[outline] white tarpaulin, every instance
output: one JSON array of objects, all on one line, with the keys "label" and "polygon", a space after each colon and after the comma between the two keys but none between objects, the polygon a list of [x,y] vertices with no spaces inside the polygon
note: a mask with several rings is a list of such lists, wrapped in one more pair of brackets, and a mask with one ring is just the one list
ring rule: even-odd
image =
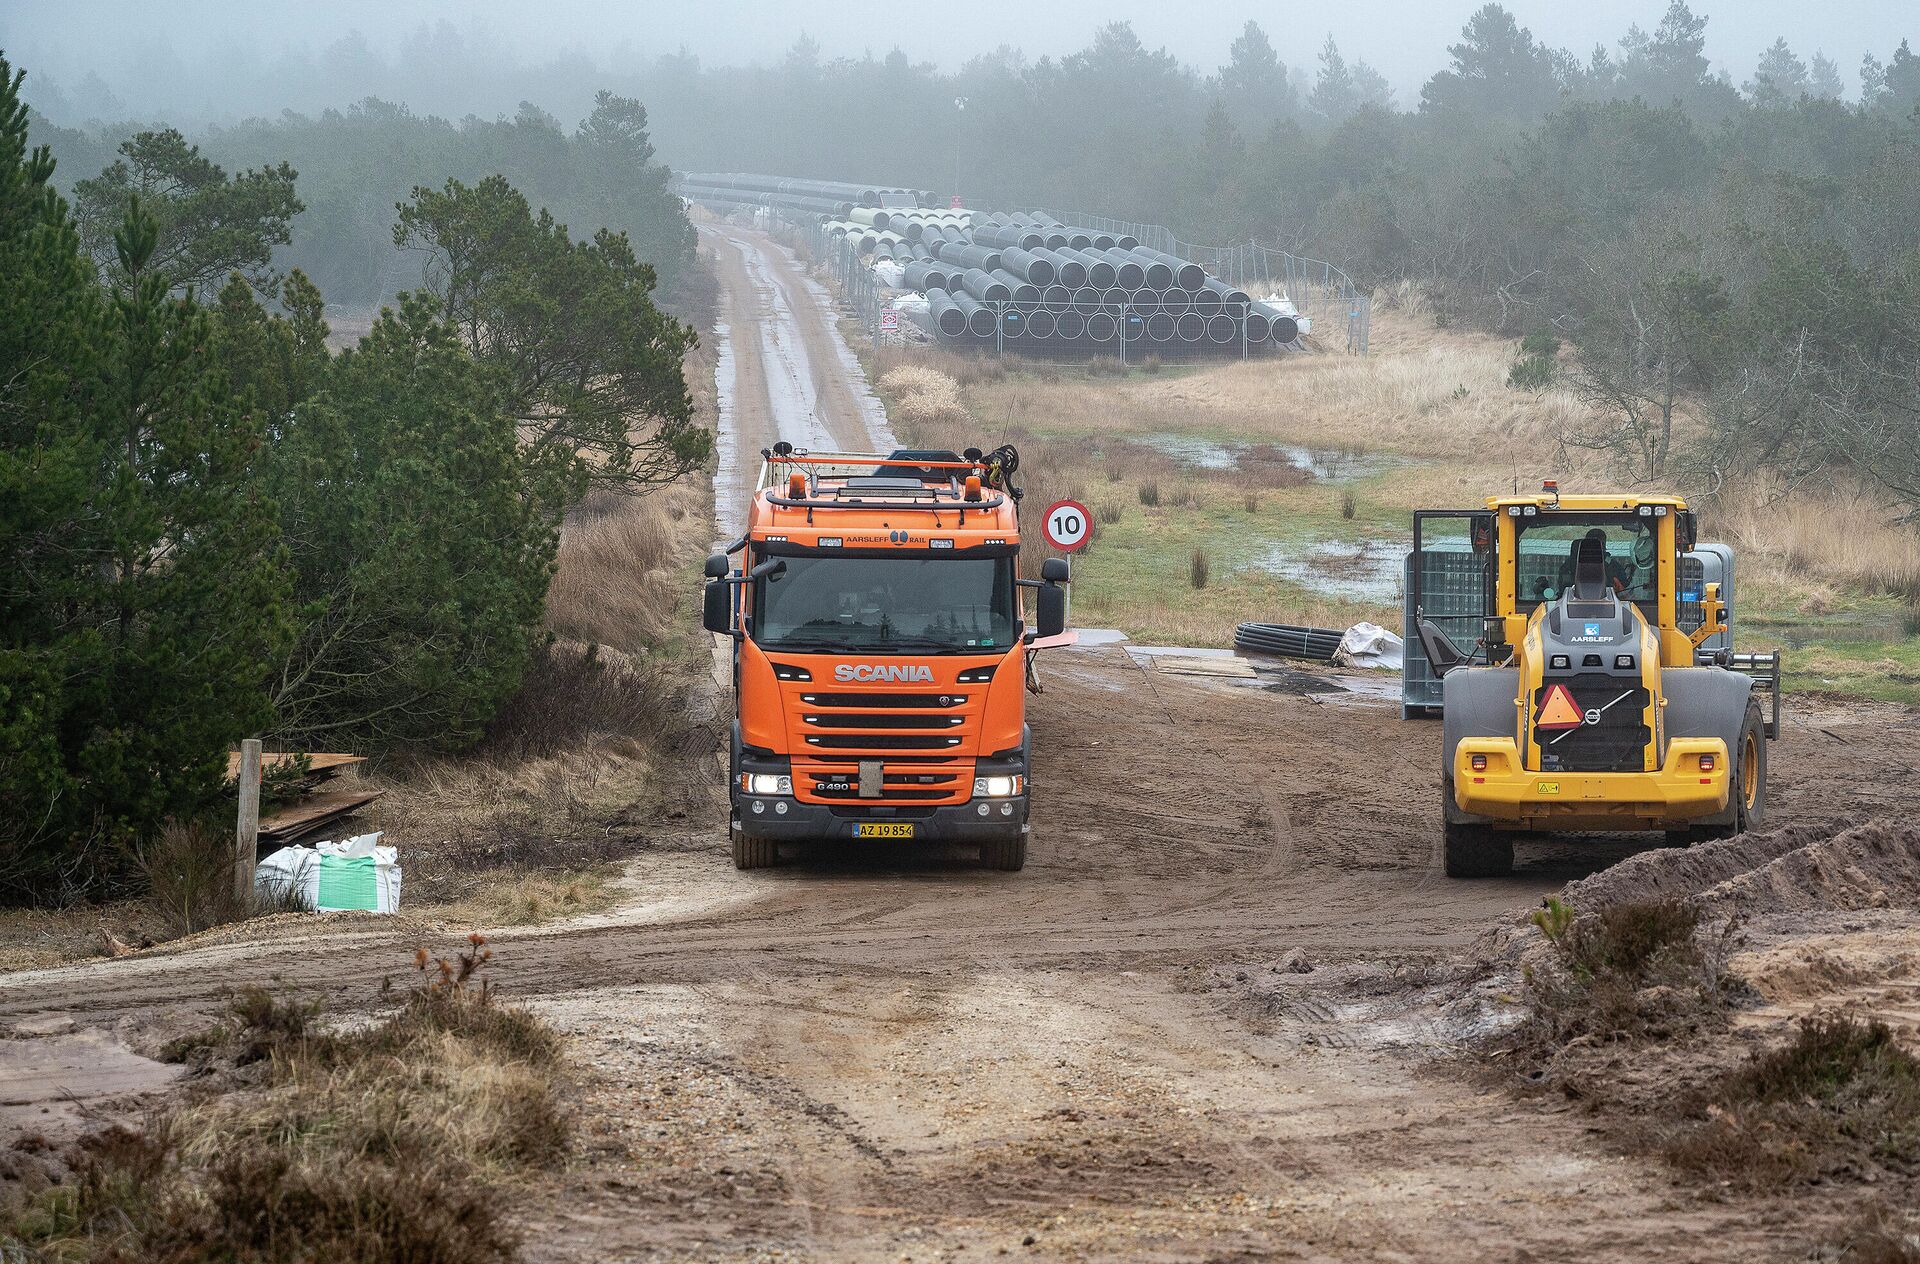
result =
[{"label": "white tarpaulin", "polygon": [[259,862],[255,878],[256,892],[264,899],[276,904],[286,900],[317,911],[368,911],[386,914],[396,913],[400,902],[401,872],[395,847],[380,845],[378,832],[339,842],[324,842],[311,846],[289,846],[273,852]]},{"label": "white tarpaulin", "polygon": [[1344,634],[1339,648],[1334,657],[1334,662],[1347,666],[1398,671],[1402,669],[1404,645],[1401,636],[1369,622],[1361,622],[1349,628]]}]

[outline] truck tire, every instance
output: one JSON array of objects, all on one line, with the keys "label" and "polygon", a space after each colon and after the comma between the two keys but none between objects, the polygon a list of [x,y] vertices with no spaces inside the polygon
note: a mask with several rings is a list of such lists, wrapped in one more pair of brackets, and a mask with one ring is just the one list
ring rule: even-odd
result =
[{"label": "truck tire", "polygon": [[1511,873],[1514,857],[1512,837],[1478,822],[1458,822],[1446,819],[1454,802],[1451,781],[1443,781],[1443,841],[1445,874],[1452,878],[1477,878],[1506,876]]},{"label": "truck tire", "polygon": [[981,864],[987,868],[1005,871],[1018,871],[1024,868],[1027,849],[1027,832],[1023,830],[1010,839],[996,839],[981,844]]},{"label": "truck tire", "polygon": [[1690,841],[1705,841],[1728,838],[1763,826],[1766,820],[1767,744],[1761,708],[1758,699],[1750,699],[1738,739],[1730,755],[1732,760],[1730,794],[1735,809],[1733,821],[1712,825],[1695,827],[1686,833]]},{"label": "truck tire", "polygon": [[771,867],[778,861],[777,843],[773,840],[748,834],[738,821],[733,821],[730,830],[732,861],[737,870],[746,870]]}]

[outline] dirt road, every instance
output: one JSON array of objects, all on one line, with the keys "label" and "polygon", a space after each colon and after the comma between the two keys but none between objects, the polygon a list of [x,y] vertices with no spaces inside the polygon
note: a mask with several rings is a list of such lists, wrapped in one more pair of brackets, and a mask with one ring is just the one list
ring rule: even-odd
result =
[{"label": "dirt road", "polygon": [[781,438],[803,448],[846,451],[889,449],[894,445],[885,414],[835,325],[831,299],[819,283],[806,275],[789,250],[767,236],[725,222],[702,222],[701,241],[713,252],[723,300],[717,329],[720,460],[715,480],[717,525],[723,538],[734,539],[761,465],[760,452]]},{"label": "dirt road", "polygon": [[[1538,897],[1650,840],[1524,848],[1512,879],[1467,884],[1438,875],[1434,795],[1438,725],[1402,722],[1390,700],[1337,690],[1269,689],[1176,676],[1111,647],[1050,654],[1032,714],[1037,749],[1032,857],[1022,874],[983,872],[967,857],[875,846],[743,875],[728,866],[721,787],[704,758],[687,775],[715,782],[705,817],[674,833],[648,829],[621,909],[576,922],[495,935],[499,984],[574,1034],[584,1152],[570,1171],[523,1200],[530,1256],[536,1260],[843,1260],[1090,1259],[1749,1260],[1802,1249],[1799,1220],[1677,1198],[1662,1176],[1601,1151],[1573,1115],[1521,1103],[1433,1065],[1463,1034],[1435,1020],[1436,964]],[[153,1034],[217,1006],[227,989],[273,975],[365,1005],[412,951],[409,932],[363,919],[94,963],[0,977],[0,1026],[54,1020]],[[766,239],[732,228],[704,230],[720,258],[728,331],[721,363],[732,496],[748,458],[773,437],[884,446],[817,289]],[[1911,810],[1920,731],[1910,711],[1799,701],[1774,755],[1775,820],[1784,823]]]}]

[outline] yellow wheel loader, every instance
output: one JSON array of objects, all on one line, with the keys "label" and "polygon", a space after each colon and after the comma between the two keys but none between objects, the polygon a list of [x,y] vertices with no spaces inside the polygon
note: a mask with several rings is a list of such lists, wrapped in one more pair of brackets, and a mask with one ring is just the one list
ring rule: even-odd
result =
[{"label": "yellow wheel loader", "polygon": [[1767,741],[1779,732],[1780,656],[1733,654],[1718,583],[1683,592],[1682,560],[1696,545],[1696,517],[1678,496],[1562,496],[1550,481],[1538,495],[1490,498],[1484,511],[1419,511],[1415,516],[1415,559],[1437,534],[1464,533],[1473,560],[1453,569],[1480,592],[1480,636],[1465,649],[1428,617],[1421,589],[1424,567],[1413,565],[1409,600],[1421,648],[1443,688],[1444,761],[1441,780],[1445,870],[1450,877],[1498,876],[1511,871],[1515,838],[1525,834],[1664,830],[1675,843],[1728,835],[1762,824],[1766,814]]}]

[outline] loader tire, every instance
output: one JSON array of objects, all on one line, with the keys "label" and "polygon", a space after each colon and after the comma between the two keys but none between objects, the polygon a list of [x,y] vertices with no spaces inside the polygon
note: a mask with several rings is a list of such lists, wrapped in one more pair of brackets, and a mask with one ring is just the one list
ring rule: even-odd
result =
[{"label": "loader tire", "polygon": [[1027,833],[1023,830],[1010,839],[998,839],[982,843],[980,849],[982,867],[1004,871],[1018,871],[1024,868],[1027,849]]},{"label": "loader tire", "polygon": [[1758,700],[1750,700],[1738,739],[1731,753],[1730,794],[1734,809],[1734,820],[1713,825],[1695,827],[1687,832],[1691,841],[1706,841],[1729,838],[1764,826],[1766,818],[1767,760],[1767,744],[1761,708]]},{"label": "loader tire", "polygon": [[737,870],[746,870],[771,867],[778,862],[777,844],[774,840],[755,836],[746,832],[739,822],[735,821],[730,828],[732,861]]},{"label": "loader tire", "polygon": [[1477,878],[1506,876],[1511,873],[1514,857],[1512,837],[1479,822],[1458,822],[1446,819],[1454,802],[1451,781],[1443,784],[1443,832],[1444,872],[1450,878]]}]

